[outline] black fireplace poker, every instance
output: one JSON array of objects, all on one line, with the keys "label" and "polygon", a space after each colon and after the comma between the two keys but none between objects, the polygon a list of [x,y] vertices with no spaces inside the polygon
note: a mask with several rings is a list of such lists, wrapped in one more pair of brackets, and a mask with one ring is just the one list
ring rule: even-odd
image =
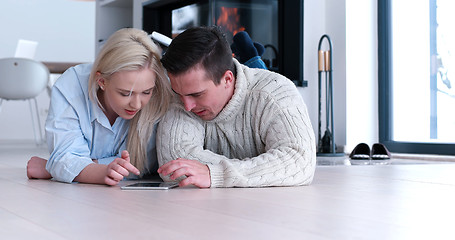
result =
[{"label": "black fireplace poker", "polygon": [[[319,97],[318,108],[318,145],[317,156],[342,156],[344,153],[336,153],[335,134],[334,128],[333,109],[333,94],[332,63],[332,43],[328,35],[324,35],[319,39],[318,52],[318,93]],[[322,84],[324,84],[325,94],[325,131],[323,136],[321,137],[322,132],[321,129],[322,101]],[[324,39],[326,39],[330,48],[326,51],[322,50],[322,44]]]}]

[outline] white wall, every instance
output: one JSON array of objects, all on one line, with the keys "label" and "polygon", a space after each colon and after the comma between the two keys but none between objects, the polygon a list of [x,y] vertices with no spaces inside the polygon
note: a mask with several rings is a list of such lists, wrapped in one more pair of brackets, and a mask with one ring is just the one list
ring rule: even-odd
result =
[{"label": "white wall", "polygon": [[310,117],[316,138],[318,137],[318,69],[317,54],[319,39],[321,36],[325,34],[326,17],[325,6],[325,1],[311,0],[304,1],[304,79],[308,81],[308,87],[302,88],[298,88],[307,106]]},{"label": "white wall", "polygon": [[346,104],[347,126],[346,124],[347,142],[346,146],[348,151],[352,151],[356,144],[363,142],[371,145],[378,141],[378,80],[377,17],[377,0],[346,0],[346,70],[346,93],[347,99]]},{"label": "white wall", "polygon": [[324,34],[328,34],[332,40],[333,54],[334,107],[335,141],[340,149],[344,148],[344,152],[349,152],[360,142],[371,144],[378,141],[377,58],[377,0],[305,0],[304,5],[305,16],[304,47],[304,69],[305,79],[309,82],[308,87],[299,89],[308,107],[311,120],[317,138],[318,130],[318,91],[317,50],[320,37]]},{"label": "white wall", "polygon": [[[59,62],[92,62],[94,58],[95,2],[68,0],[1,0],[0,5],[0,28],[2,32],[0,39],[0,58],[13,57],[15,52],[18,39],[37,40],[38,44],[35,59],[40,61]],[[0,141],[19,140],[34,140],[28,101],[4,101],[0,115]],[[42,126],[46,117],[49,103],[49,98],[45,90],[38,98]]]},{"label": "white wall", "polygon": [[[327,0],[323,1],[311,0],[304,1],[304,19],[305,23],[304,30],[304,66],[305,79],[308,80],[308,87],[300,89],[308,108],[316,138],[318,137],[318,65],[318,45],[321,37],[326,34],[330,37],[332,44],[332,56],[333,60],[332,65],[332,70],[334,86],[334,107],[334,122],[335,142],[338,147],[338,151],[343,151],[346,144],[346,72],[346,39],[345,0]],[[325,119],[323,115],[322,120],[322,131],[324,131]],[[325,39],[322,50],[328,50]],[[322,99],[322,105],[326,99]]]}]

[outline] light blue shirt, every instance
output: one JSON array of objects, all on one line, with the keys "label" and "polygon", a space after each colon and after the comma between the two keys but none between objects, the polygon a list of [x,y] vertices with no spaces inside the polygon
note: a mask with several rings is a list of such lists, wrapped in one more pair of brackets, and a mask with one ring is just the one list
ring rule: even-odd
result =
[{"label": "light blue shirt", "polygon": [[[111,127],[108,119],[101,109],[97,104],[90,101],[88,91],[88,81],[92,64],[82,64],[69,69],[57,80],[52,89],[52,93],[48,116],[45,125],[48,148],[51,154],[46,166],[46,168],[55,180],[64,182],[71,183],[78,174],[87,166],[93,162],[93,159],[97,159],[100,164],[108,164],[118,157],[120,157],[121,151],[126,149],[126,142],[129,125],[129,121],[118,116],[114,123]],[[155,136],[154,133],[149,142],[148,147],[149,165],[156,163]]]}]

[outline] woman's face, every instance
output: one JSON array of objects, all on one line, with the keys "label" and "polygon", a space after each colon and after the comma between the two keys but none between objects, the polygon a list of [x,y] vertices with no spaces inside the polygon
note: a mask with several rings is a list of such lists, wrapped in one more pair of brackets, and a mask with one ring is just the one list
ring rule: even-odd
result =
[{"label": "woman's face", "polygon": [[153,89],[155,86],[155,80],[156,76],[154,72],[148,68],[144,68],[144,69],[132,71],[122,71],[112,74],[110,78],[107,80],[103,78],[98,78],[98,83],[101,89],[102,93],[100,96],[100,101],[105,109],[105,113],[112,124],[118,116],[124,119],[132,119],[137,113],[140,110],[148,103],[152,95]]}]

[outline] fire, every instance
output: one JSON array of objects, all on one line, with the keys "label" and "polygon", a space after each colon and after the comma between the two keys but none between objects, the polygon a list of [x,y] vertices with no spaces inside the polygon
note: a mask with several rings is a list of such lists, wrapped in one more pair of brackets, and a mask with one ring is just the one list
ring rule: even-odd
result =
[{"label": "fire", "polygon": [[245,30],[245,27],[241,26],[239,26],[240,16],[238,13],[238,8],[233,8],[221,7],[221,13],[218,19],[217,20],[217,25],[225,27],[226,29],[234,35],[239,32]]}]

